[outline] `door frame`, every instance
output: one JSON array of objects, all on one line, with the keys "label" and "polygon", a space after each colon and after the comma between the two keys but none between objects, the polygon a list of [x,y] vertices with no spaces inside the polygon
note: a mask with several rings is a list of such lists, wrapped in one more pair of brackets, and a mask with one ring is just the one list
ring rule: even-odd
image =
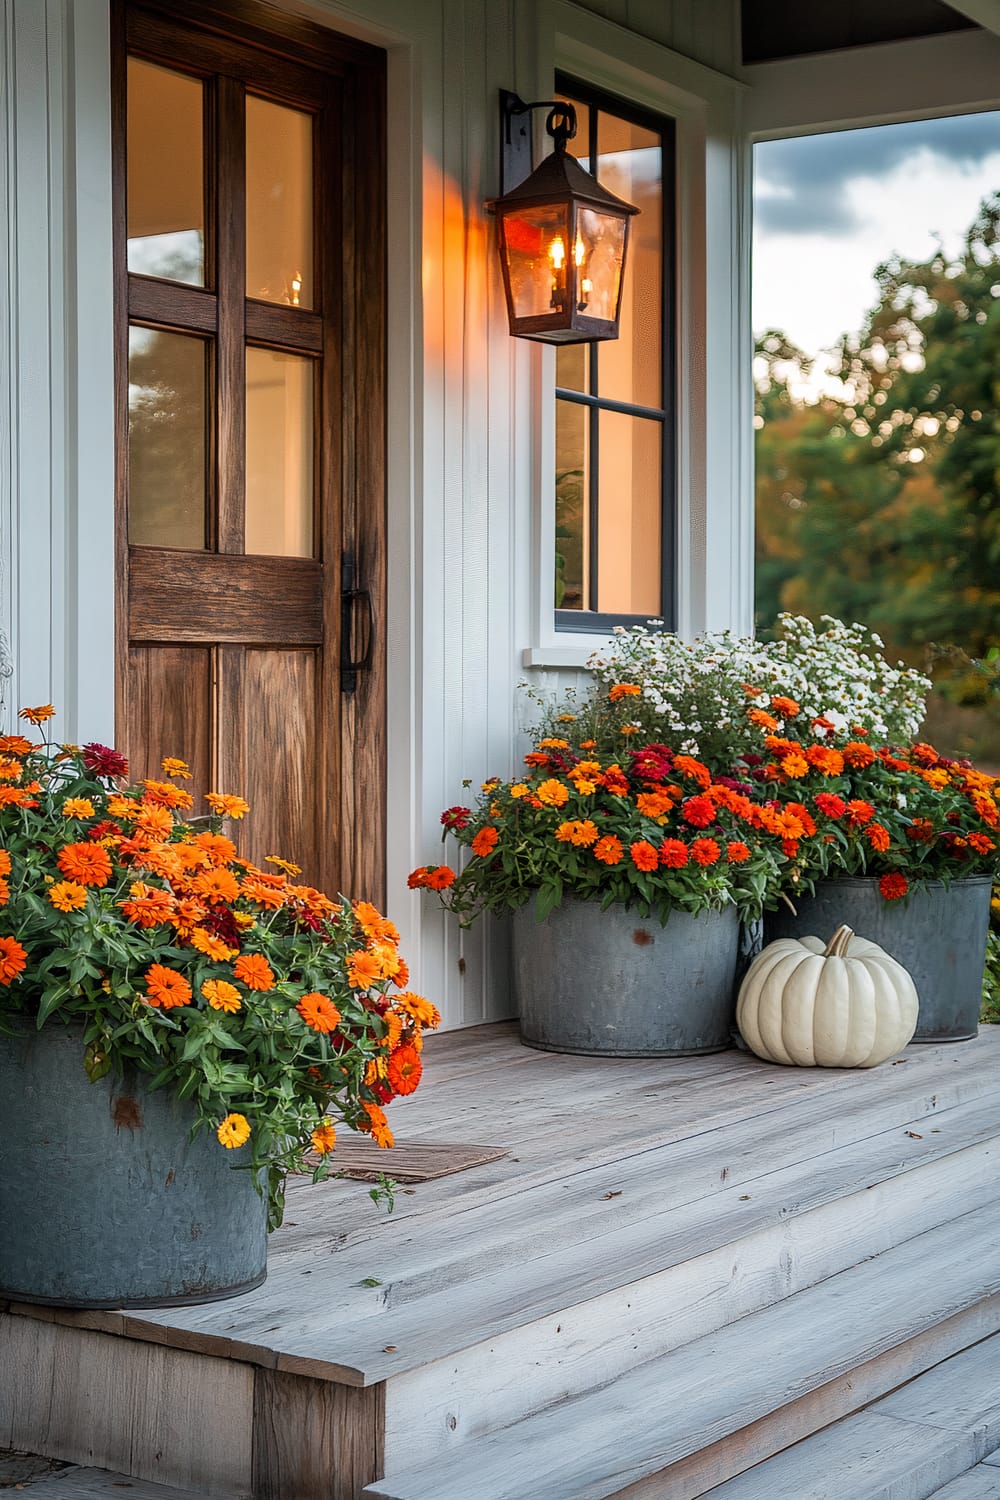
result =
[{"label": "door frame", "polygon": [[365,590],[344,613],[345,650],[355,659],[368,656],[350,691],[341,694],[340,745],[332,747],[340,763],[337,827],[341,889],[384,905],[386,874],[387,693],[386,682],[387,572],[386,269],[386,53],[255,0],[135,0],[111,0],[112,197],[114,240],[115,448],[115,715],[117,743],[123,743],[128,720],[129,584],[126,448],[128,409],[128,275],[126,263],[125,86],[127,16],[130,9],[163,14],[169,21],[338,74],[343,100],[341,126],[343,148],[341,201],[332,207],[332,219],[355,229],[344,241],[339,296],[343,316],[328,353],[340,372],[339,433],[328,433],[327,467],[340,490],[340,556],[324,557],[327,586],[332,592],[342,584],[341,557],[352,560],[354,577],[347,587]]}]

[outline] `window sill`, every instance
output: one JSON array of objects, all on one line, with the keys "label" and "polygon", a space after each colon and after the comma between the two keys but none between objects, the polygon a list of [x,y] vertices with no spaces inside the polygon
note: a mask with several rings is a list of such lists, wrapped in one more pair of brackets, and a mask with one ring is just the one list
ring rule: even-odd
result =
[{"label": "window sill", "polygon": [[585,669],[592,654],[608,646],[609,640],[608,635],[586,635],[579,637],[579,644],[568,645],[535,646],[524,649],[522,653],[522,666],[526,669]]}]

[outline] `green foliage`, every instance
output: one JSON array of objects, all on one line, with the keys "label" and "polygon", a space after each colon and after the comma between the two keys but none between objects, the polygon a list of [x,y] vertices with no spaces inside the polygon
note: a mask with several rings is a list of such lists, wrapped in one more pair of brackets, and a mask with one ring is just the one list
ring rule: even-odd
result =
[{"label": "green foliage", "polygon": [[[238,818],[248,809],[240,798],[207,796],[217,815],[191,824],[181,818],[192,798],[172,781],[125,786],[125,758],[103,746],[68,747],[0,736],[0,1025],[16,1035],[31,1026],[76,1024],[81,1030],[81,1064],[92,1081],[133,1070],[192,1105],[196,1128],[207,1128],[249,1168],[268,1198],[271,1227],[280,1222],[286,1172],[308,1170],[318,1182],[335,1170],[331,1118],[392,1144],[381,1107],[396,1093],[410,1093],[419,1079],[417,1032],[439,1020],[433,1006],[407,991],[395,928],[366,903],[333,900],[294,879],[299,868],[274,856],[267,871],[242,858],[222,830],[222,815]],[[53,712],[49,704],[22,715],[43,725]],[[392,1205],[392,1186],[383,1178],[375,1197]],[[182,762],[164,762],[170,776],[187,775]],[[406,1055],[406,1075],[394,1070]]]},{"label": "green foliage", "polygon": [[759,623],[766,628],[782,608],[865,620],[917,662],[928,640],[957,647],[979,661],[1000,645],[1000,205],[999,193],[983,203],[959,254],[951,261],[939,250],[924,261],[892,259],[876,269],[879,297],[859,333],[845,335],[839,348],[844,395],[803,403],[791,394],[790,383],[802,364],[800,354],[772,329],[758,344],[757,542]]}]

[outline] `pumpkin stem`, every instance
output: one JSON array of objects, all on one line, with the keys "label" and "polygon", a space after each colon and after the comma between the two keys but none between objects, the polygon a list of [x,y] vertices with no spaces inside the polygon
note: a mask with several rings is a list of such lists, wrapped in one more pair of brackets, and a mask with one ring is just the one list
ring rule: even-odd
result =
[{"label": "pumpkin stem", "polygon": [[832,936],[825,951],[824,957],[836,956],[841,957],[847,956],[850,941],[855,931],[846,925],[841,925]]}]

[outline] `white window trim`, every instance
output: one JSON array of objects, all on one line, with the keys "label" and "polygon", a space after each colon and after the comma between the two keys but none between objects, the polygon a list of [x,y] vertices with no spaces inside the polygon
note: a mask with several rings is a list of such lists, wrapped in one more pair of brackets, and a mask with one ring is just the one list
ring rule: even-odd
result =
[{"label": "white window trim", "polygon": [[[749,328],[749,170],[740,147],[741,83],[562,0],[549,0],[550,26],[541,29],[553,39],[552,55],[541,59],[543,78],[562,70],[622,99],[675,118],[677,137],[677,515],[676,519],[677,629],[683,636],[726,625],[750,629],[753,605],[752,445]],[[521,657],[525,668],[578,668],[609,639],[607,632],[556,632],[551,585],[554,569],[554,353],[538,349],[533,372],[539,394],[534,438],[536,507],[532,567],[532,641]]]}]

